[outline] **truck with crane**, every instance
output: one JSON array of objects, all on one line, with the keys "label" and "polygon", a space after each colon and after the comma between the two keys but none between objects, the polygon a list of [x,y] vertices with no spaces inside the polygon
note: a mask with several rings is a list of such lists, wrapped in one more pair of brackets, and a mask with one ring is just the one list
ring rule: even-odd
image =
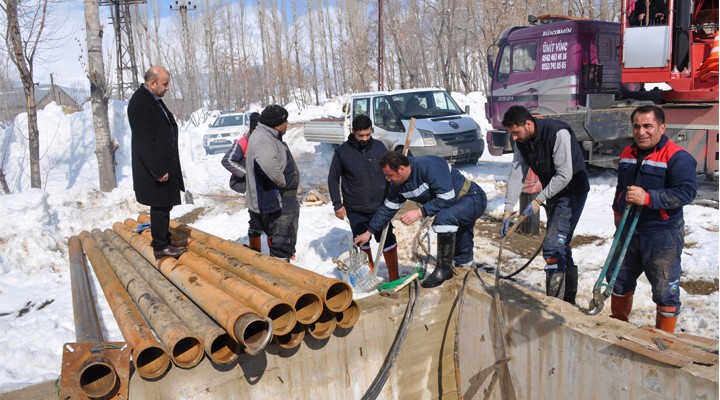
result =
[{"label": "truck with crane", "polygon": [[[488,60],[491,83],[486,105],[486,116],[493,126],[487,133],[487,150],[495,156],[512,151],[512,144],[508,133],[501,124],[504,112],[513,105],[523,105],[538,117],[558,119],[570,124],[582,145],[588,165],[616,169],[620,151],[633,140],[630,115],[636,106],[643,104],[657,104],[665,111],[667,135],[693,155],[697,161],[697,172],[712,179],[717,177],[718,165],[718,15],[718,0],[667,0],[667,15],[629,22],[635,6],[634,0],[623,0],[619,23],[550,15],[528,18],[530,26],[513,27],[504,32],[498,43],[497,58]],[[653,84],[669,88],[645,90],[644,86]]]}]

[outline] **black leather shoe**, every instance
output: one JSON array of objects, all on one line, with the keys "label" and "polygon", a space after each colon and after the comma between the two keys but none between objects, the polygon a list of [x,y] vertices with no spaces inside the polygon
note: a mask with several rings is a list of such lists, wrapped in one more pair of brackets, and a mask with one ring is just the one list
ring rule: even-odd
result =
[{"label": "black leather shoe", "polygon": [[161,250],[154,250],[154,255],[156,259],[160,259],[166,257],[170,257],[177,258],[186,252],[186,249],[180,249],[171,245],[169,245]]},{"label": "black leather shoe", "polygon": [[171,239],[170,244],[171,246],[176,247],[186,247],[188,244],[188,240],[186,239],[181,239],[177,240]]}]

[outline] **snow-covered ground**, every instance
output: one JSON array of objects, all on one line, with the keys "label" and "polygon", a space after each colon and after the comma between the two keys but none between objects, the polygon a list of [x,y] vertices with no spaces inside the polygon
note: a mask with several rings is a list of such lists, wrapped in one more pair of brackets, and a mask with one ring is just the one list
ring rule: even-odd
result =
[{"label": "snow-covered ground", "polygon": [[[130,133],[126,117],[126,102],[112,102],[110,124],[113,136],[118,142],[117,163],[118,188],[108,194],[99,191],[90,106],[80,113],[65,115],[59,107],[51,105],[39,113],[41,157],[43,190],[30,190],[25,114],[18,117],[15,126],[0,133],[0,159],[13,194],[0,197],[0,248],[0,393],[44,381],[57,379],[60,373],[63,342],[75,342],[68,262],[67,238],[86,230],[110,228],[115,223],[147,209],[135,201],[132,185],[130,161]],[[226,186],[230,174],[220,165],[221,154],[206,156],[202,148],[201,137],[209,120],[197,127],[185,126],[180,133],[181,160],[187,188],[193,193],[194,205],[184,204],[172,210],[172,217],[179,217],[191,211],[199,212],[195,227],[228,239],[247,239],[247,213],[237,195]],[[593,173],[591,192],[575,235],[597,236],[603,239],[574,249],[574,256],[580,267],[578,305],[588,305],[593,287],[611,244],[614,231],[610,206],[615,182],[613,173]],[[315,269],[320,274],[339,277],[331,260],[347,250],[351,234],[346,223],[335,218],[330,205],[301,208],[296,265]],[[712,281],[718,279],[718,209],[693,205],[685,208],[687,233],[683,260],[685,281],[696,280]],[[332,146],[305,142],[300,125],[293,125],[285,137],[301,168],[301,188],[305,190],[323,184],[332,155]],[[509,172],[510,156],[493,157],[486,153],[477,165],[460,168],[466,175],[481,185],[488,195],[487,216],[499,218],[503,207],[504,183]],[[682,290],[683,308],[677,327],[689,333],[718,339],[718,292],[708,295],[690,295]],[[641,278],[630,323],[638,325],[653,324],[655,313],[647,280]],[[293,104],[287,105],[292,123],[329,115],[340,115],[340,100],[330,100],[324,106],[299,109]],[[93,279],[106,341],[122,341],[122,337],[100,288]],[[476,237],[475,256],[478,262],[490,266],[496,265],[498,237]],[[484,117],[484,98],[479,92],[467,95],[453,94],[461,106],[470,105],[472,116],[485,128],[489,127]],[[540,262],[536,260],[530,268],[518,276],[520,284],[541,291],[545,284]],[[412,265],[402,265],[401,274],[411,271]],[[524,263],[521,257],[511,258],[511,262]]]}]

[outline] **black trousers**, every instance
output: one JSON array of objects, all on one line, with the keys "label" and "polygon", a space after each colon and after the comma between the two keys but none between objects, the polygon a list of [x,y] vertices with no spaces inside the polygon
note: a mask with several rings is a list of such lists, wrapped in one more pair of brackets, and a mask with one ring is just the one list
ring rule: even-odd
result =
[{"label": "black trousers", "polygon": [[169,230],[170,216],[170,212],[174,206],[165,206],[161,207],[155,206],[151,206],[150,209],[151,233],[152,237],[152,246],[154,250],[161,250],[170,244],[170,235]]},{"label": "black trousers", "polygon": [[295,195],[282,197],[282,210],[267,214],[263,214],[251,213],[251,219],[260,224],[261,229],[265,232],[270,239],[269,249],[271,256],[282,258],[290,258],[295,254],[296,250],[297,236],[299,216],[299,204]]}]

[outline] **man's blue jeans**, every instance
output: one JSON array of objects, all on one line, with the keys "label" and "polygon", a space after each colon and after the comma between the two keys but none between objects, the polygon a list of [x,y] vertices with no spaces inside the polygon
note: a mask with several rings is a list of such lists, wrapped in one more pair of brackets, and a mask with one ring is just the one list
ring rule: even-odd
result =
[{"label": "man's blue jeans", "polygon": [[546,201],[547,224],[546,233],[542,246],[543,250],[543,256],[546,261],[545,271],[549,272],[564,272],[567,267],[572,268],[576,267],[572,257],[571,243],[573,235],[583,209],[588,193],[578,194],[569,193],[571,194],[557,196]]},{"label": "man's blue jeans", "polygon": [[[682,273],[681,262],[681,256],[684,245],[684,221],[680,220],[665,229],[647,232],[635,232],[632,238],[619,272],[613,287],[613,293],[620,295],[635,291],[638,277],[644,272],[652,288],[652,299],[658,306],[677,307],[676,313],[680,312],[680,298],[679,281]],[[608,270],[606,278],[609,282],[612,271]]]}]

